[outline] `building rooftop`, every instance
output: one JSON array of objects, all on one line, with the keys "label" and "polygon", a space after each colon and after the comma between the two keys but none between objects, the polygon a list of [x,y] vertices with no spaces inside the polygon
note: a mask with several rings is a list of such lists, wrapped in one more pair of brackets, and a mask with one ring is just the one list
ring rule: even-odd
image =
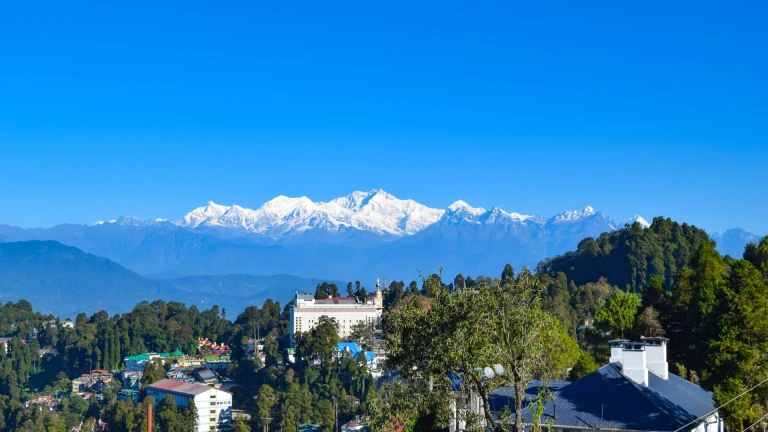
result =
[{"label": "building rooftop", "polygon": [[182,395],[193,396],[207,392],[211,390],[210,386],[194,383],[177,381],[169,379],[164,379],[148,386],[148,388],[174,393]]},{"label": "building rooftop", "polygon": [[[542,425],[550,423],[559,428],[673,431],[701,417],[714,412],[715,408],[711,393],[690,382],[670,373],[669,379],[665,380],[653,373],[649,373],[648,387],[636,384],[621,373],[622,367],[620,363],[611,363],[557,391],[554,398],[545,404],[544,411],[540,419]],[[522,415],[525,423],[533,423],[533,415],[529,406],[523,410]]]},{"label": "building rooftop", "polygon": [[204,381],[213,380],[217,379],[217,378],[216,374],[212,371],[208,369],[198,369],[196,372],[199,378]]}]

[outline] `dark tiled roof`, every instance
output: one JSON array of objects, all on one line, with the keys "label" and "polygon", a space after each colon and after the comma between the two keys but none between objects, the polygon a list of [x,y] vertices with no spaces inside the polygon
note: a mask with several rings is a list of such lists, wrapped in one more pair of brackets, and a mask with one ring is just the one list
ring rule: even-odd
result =
[{"label": "dark tiled roof", "polygon": [[[552,424],[559,427],[570,428],[673,431],[704,415],[714,411],[712,395],[699,387],[673,374],[669,374],[669,379],[665,380],[649,372],[649,387],[639,386],[622,375],[620,363],[607,365],[559,390],[555,394],[554,399],[546,403],[544,413],[539,421],[543,424]],[[525,408],[522,413],[525,423],[533,423],[533,416],[529,408]]]}]

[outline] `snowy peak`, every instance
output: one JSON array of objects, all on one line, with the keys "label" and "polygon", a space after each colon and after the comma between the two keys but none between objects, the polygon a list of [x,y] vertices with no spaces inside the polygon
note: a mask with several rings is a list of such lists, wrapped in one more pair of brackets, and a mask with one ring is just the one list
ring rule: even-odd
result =
[{"label": "snowy peak", "polygon": [[587,206],[580,210],[569,211],[559,214],[552,218],[553,223],[573,222],[582,219],[592,216],[596,214],[596,212],[594,208],[590,206]]},{"label": "snowy peak", "polygon": [[102,221],[97,221],[92,225],[95,226],[109,224],[124,226],[144,227],[149,226],[163,225],[170,223],[165,219],[160,218],[154,219],[146,219],[146,220],[133,216],[123,215],[116,219],[109,220],[108,222]]},{"label": "snowy peak", "polygon": [[[581,210],[569,211],[550,218],[507,211],[495,206],[489,210],[481,207],[473,207],[461,199],[455,202],[446,209],[431,208],[410,199],[400,199],[382,189],[375,189],[367,192],[358,191],[324,202],[315,202],[305,196],[298,197],[278,196],[266,202],[255,210],[237,205],[223,205],[210,201],[188,213],[173,224],[192,229],[233,229],[274,239],[296,236],[311,231],[319,231],[334,234],[365,232],[388,238],[396,238],[414,235],[439,222],[449,226],[498,224],[516,229],[562,223],[564,228],[583,221],[615,229],[614,222],[588,205]],[[124,216],[110,223],[134,226],[145,226],[170,223],[165,220],[143,220],[130,216]],[[640,218],[636,220],[646,226],[645,220]],[[97,224],[106,223],[100,220]]]},{"label": "snowy peak", "polygon": [[308,197],[293,198],[285,196],[279,196],[267,202],[255,211],[238,206],[220,206],[210,202],[208,206],[195,209],[177,223],[182,226],[196,228],[202,226],[218,226],[244,229],[245,231],[275,237],[301,233],[308,230],[320,228],[332,232],[338,232],[351,228],[383,235],[401,236],[414,234],[438,220],[445,211],[427,207],[412,200],[401,200],[382,190],[375,190],[368,192],[356,191],[344,197],[337,198],[328,202],[313,202]]},{"label": "snowy peak", "polygon": [[650,227],[651,224],[646,221],[643,217],[639,215],[636,215],[629,219],[627,223],[630,225],[634,224],[636,222],[640,224],[642,228],[646,228]]}]

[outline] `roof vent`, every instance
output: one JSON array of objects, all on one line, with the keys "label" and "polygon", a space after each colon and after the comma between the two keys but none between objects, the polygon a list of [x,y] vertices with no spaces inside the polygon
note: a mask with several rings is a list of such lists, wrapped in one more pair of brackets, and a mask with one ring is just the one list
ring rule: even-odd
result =
[{"label": "roof vent", "polygon": [[627,340],[621,339],[623,340],[613,340],[609,341],[611,352],[609,363],[617,363],[615,362],[622,363],[622,351],[624,343],[630,342]]},{"label": "roof vent", "polygon": [[648,369],[656,375],[666,380],[669,378],[666,346],[669,339],[661,337],[641,337],[641,341],[646,344],[646,365]]},{"label": "roof vent", "polygon": [[648,377],[648,369],[646,366],[646,343],[626,342],[623,346],[622,354],[623,358],[622,363],[622,371],[625,377],[642,386],[647,387],[649,382]]}]

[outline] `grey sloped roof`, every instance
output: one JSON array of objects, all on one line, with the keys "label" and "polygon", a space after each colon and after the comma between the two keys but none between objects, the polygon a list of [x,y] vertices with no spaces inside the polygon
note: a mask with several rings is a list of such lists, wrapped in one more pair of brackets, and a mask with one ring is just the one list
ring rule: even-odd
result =
[{"label": "grey sloped roof", "polygon": [[[607,365],[559,390],[555,394],[554,399],[546,403],[543,415],[540,420],[541,424],[551,424],[564,427],[598,429],[673,431],[698,418],[715,410],[712,395],[694,384],[672,374],[665,380],[649,372],[649,387],[640,386],[623,376],[620,363]],[[525,423],[533,423],[533,415],[529,407],[523,410],[522,415]]]}]

